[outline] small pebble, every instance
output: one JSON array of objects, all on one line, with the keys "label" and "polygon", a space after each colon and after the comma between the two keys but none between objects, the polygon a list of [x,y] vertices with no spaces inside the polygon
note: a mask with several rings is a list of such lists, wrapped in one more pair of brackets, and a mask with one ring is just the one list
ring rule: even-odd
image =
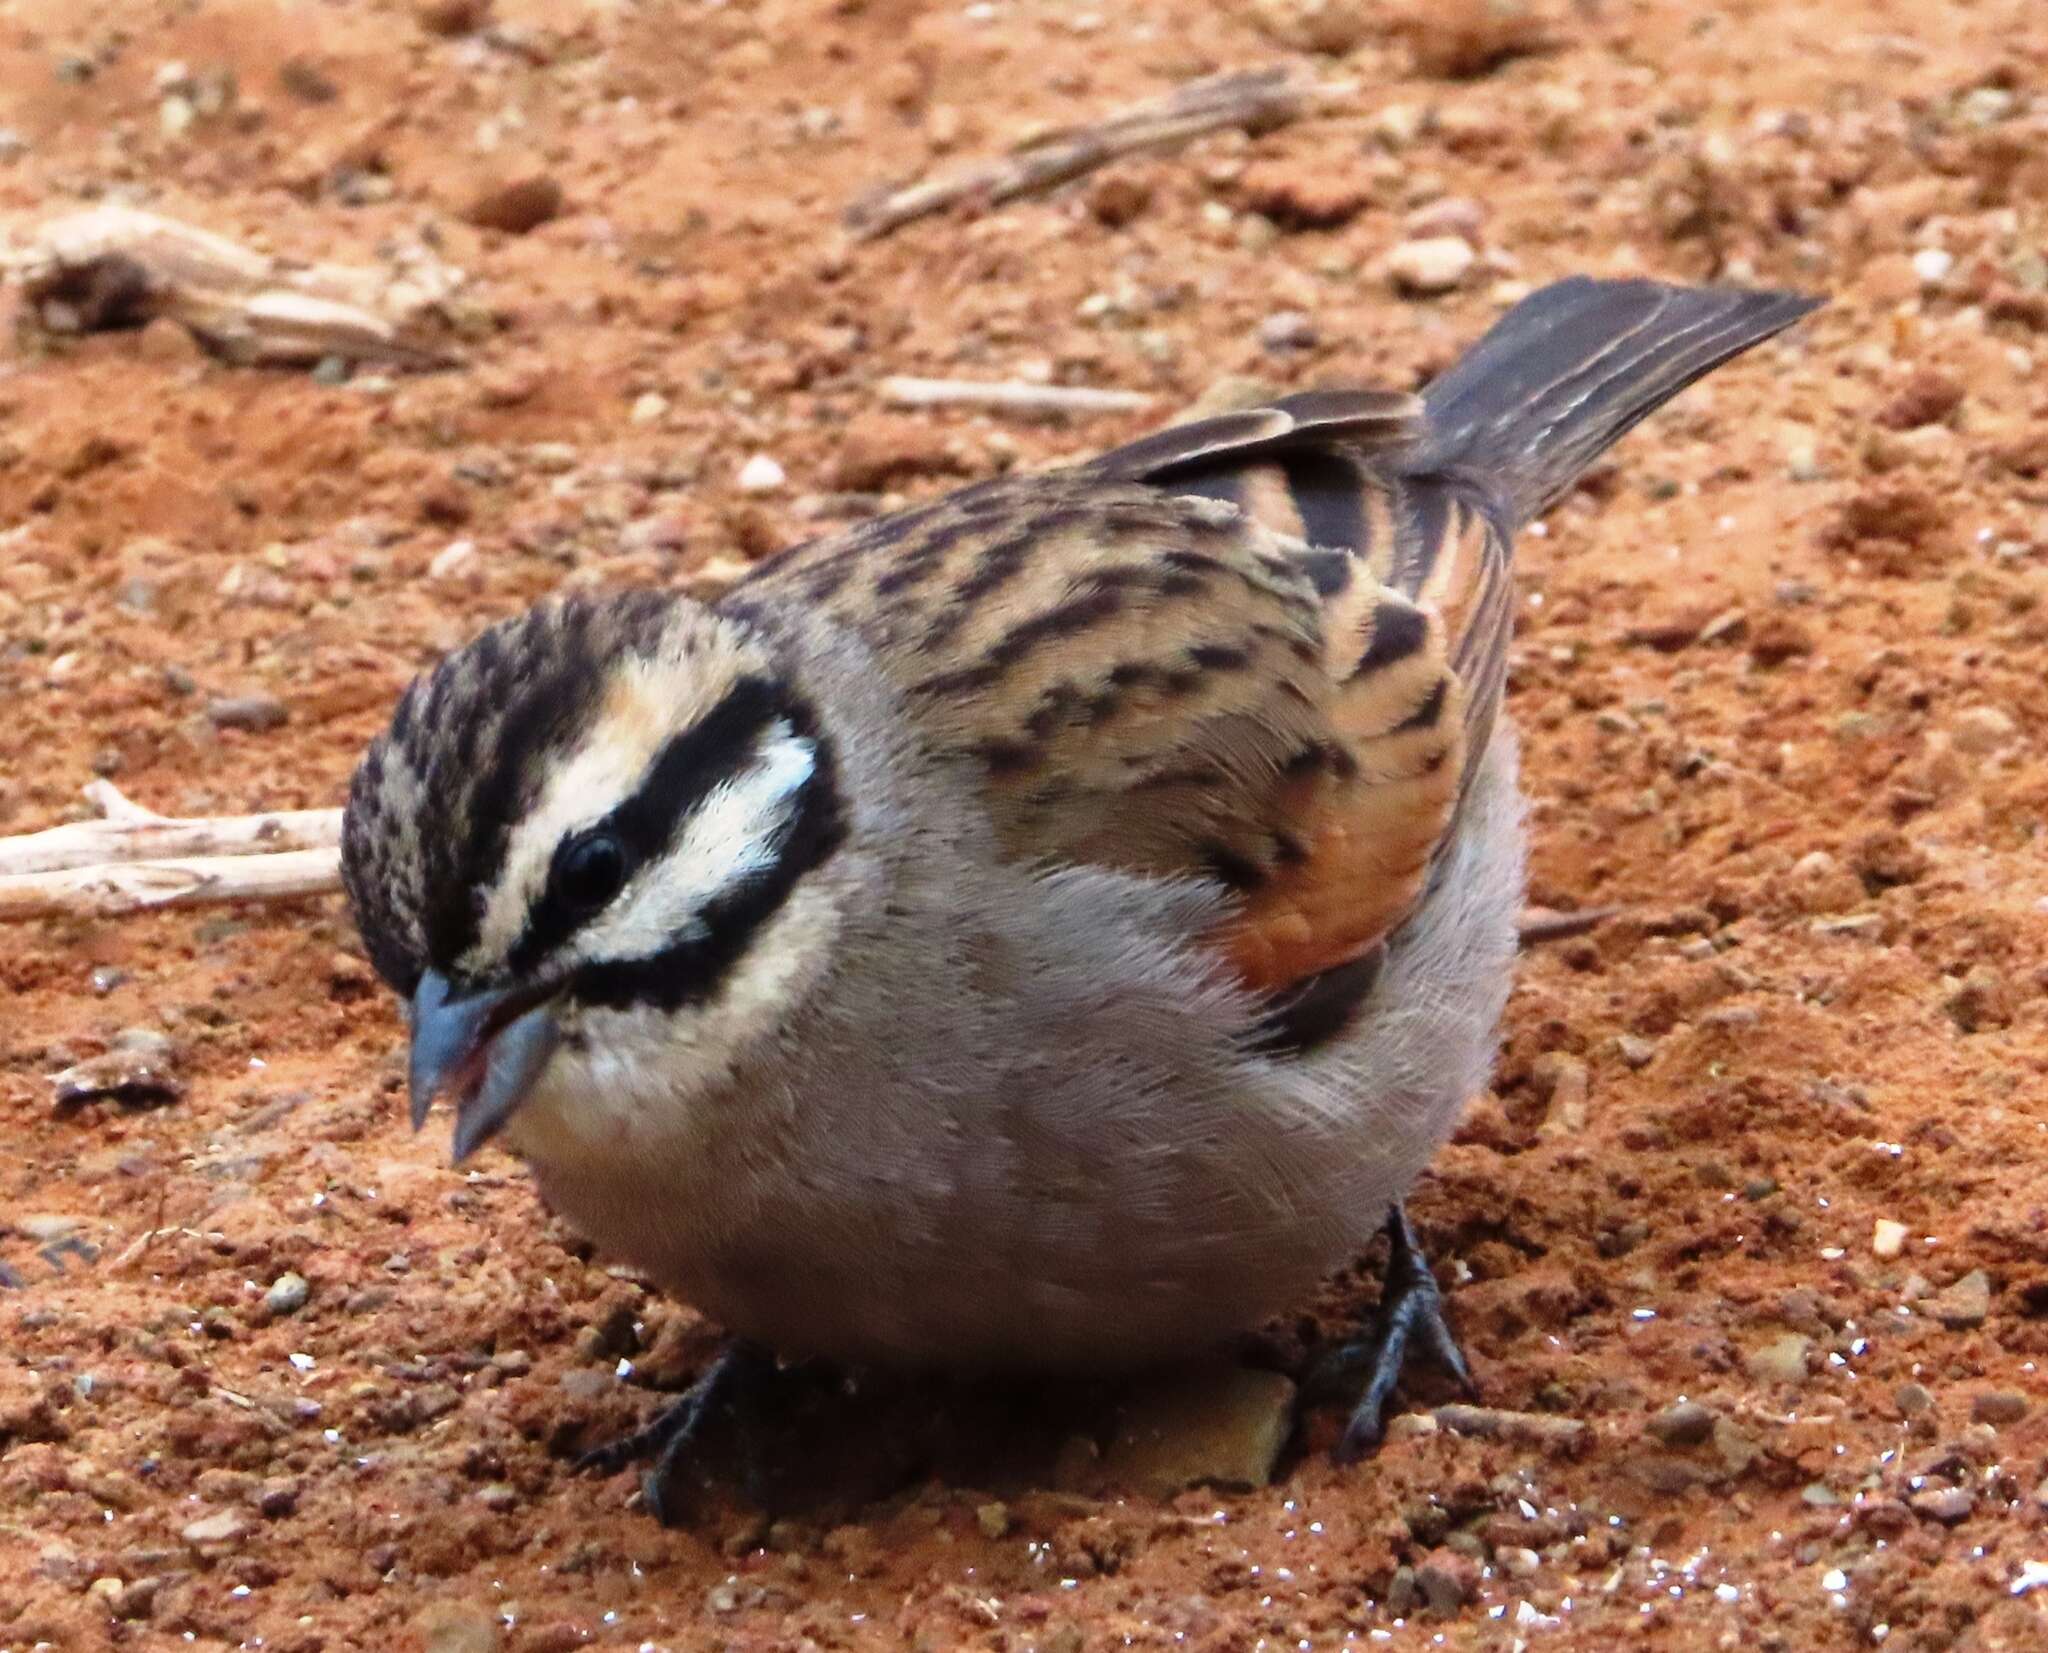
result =
[{"label": "small pebble", "polygon": [[2022,1420],[2029,1410],[2028,1400],[2023,1394],[2012,1391],[1979,1393],[1972,1401],[1972,1421],[1999,1427],[2009,1426]]},{"label": "small pebble", "polygon": [[1909,1382],[1899,1386],[1895,1392],[1894,1401],[1901,1414],[1908,1417],[1923,1415],[1933,1408],[1935,1401],[1931,1391],[1917,1382]]},{"label": "small pebble", "polygon": [[1712,1438],[1717,1417],[1710,1409],[1698,1402],[1687,1401],[1674,1404],[1653,1418],[1648,1425],[1649,1432],[1665,1445],[1675,1447],[1689,1447],[1703,1444]]},{"label": "small pebble", "polygon": [[1257,331],[1259,343],[1267,350],[1276,353],[1313,348],[1319,341],[1320,333],[1312,317],[1301,311],[1281,311],[1268,316],[1260,323]]},{"label": "small pebble", "polygon": [[1011,1516],[1008,1506],[1004,1503],[997,1501],[980,1504],[975,1511],[977,1523],[983,1535],[992,1540],[1000,1539],[1007,1535],[1011,1526]]},{"label": "small pebble", "polygon": [[306,1278],[295,1272],[289,1272],[276,1279],[265,1294],[264,1307],[274,1316],[287,1316],[295,1313],[306,1305],[310,1295],[310,1286]]},{"label": "small pebble", "polygon": [[463,217],[475,226],[511,234],[525,234],[559,216],[565,208],[565,194],[559,182],[546,174],[532,174],[487,184],[474,195],[463,210]]},{"label": "small pebble", "polygon": [[215,728],[260,732],[272,730],[284,724],[290,716],[284,702],[272,694],[252,693],[238,696],[217,697],[209,701],[206,710],[207,719]]},{"label": "small pebble", "polygon": [[1972,89],[1959,100],[1956,113],[1961,122],[1970,127],[1984,128],[1996,125],[2008,119],[2015,113],[2018,101],[2014,92],[2003,87],[1983,86]]},{"label": "small pebble", "polygon": [[1874,1256],[1883,1259],[1895,1259],[1901,1255],[1908,1232],[1906,1225],[1893,1220],[1880,1218],[1875,1221],[1871,1246]]},{"label": "small pebble", "polygon": [[1955,264],[1954,256],[1944,249],[1930,247],[1920,249],[1913,254],[1911,262],[1914,273],[1924,287],[1939,287],[1952,272]]},{"label": "small pebble", "polygon": [[1562,1132],[1576,1132],[1586,1126],[1590,1083],[1588,1067],[1582,1059],[1564,1052],[1553,1051],[1540,1054],[1531,1066],[1531,1084],[1536,1096],[1548,1106],[1547,1124],[1553,1124]]},{"label": "small pebble", "polygon": [[738,473],[737,484],[742,492],[758,494],[772,492],[785,486],[787,478],[784,468],[775,460],[766,454],[757,453],[745,462]]},{"label": "small pebble", "polygon": [[474,541],[465,538],[453,541],[430,560],[427,571],[428,578],[439,581],[451,578],[464,573],[477,563],[478,551]]},{"label": "small pebble", "polygon": [[1810,437],[1803,436],[1795,439],[1787,449],[1786,466],[1789,479],[1798,483],[1812,483],[1825,480],[1827,474],[1817,442]]},{"label": "small pebble", "polygon": [[188,1523],[181,1530],[180,1535],[186,1543],[199,1547],[231,1544],[242,1537],[249,1529],[245,1517],[234,1511],[224,1510]]},{"label": "small pebble", "polygon": [[1988,965],[1976,965],[1952,988],[1945,998],[1945,1007],[1958,1029],[1967,1034],[2011,1025],[2016,1008],[2012,991],[2002,973]]},{"label": "small pebble", "polygon": [[1717,1419],[1713,1439],[1714,1448],[1729,1473],[1738,1476],[1745,1475],[1762,1455],[1763,1449],[1755,1439],[1728,1418]]},{"label": "small pebble", "polygon": [[1469,241],[1458,235],[1439,235],[1403,242],[1390,252],[1386,261],[1386,273],[1397,291],[1411,297],[1435,296],[1455,290],[1471,271],[1477,256]]},{"label": "small pebble", "polygon": [[1954,1525],[1969,1517],[1975,1506],[1975,1494],[1962,1487],[1928,1488],[1914,1494],[1908,1500],[1909,1506],[1922,1517],[1947,1525]]},{"label": "small pebble", "polygon": [[1616,1037],[1615,1046],[1618,1054],[1625,1065],[1632,1069],[1640,1069],[1648,1065],[1655,1057],[1657,1048],[1655,1042],[1635,1035],[1623,1034]]},{"label": "small pebble", "polygon": [[1970,1272],[1936,1295],[1929,1306],[1942,1325],[1951,1330],[1971,1330],[1982,1326],[1988,1317],[1991,1299],[1989,1278],[1983,1269]]},{"label": "small pebble", "polygon": [[669,410],[670,404],[668,399],[657,392],[649,391],[637,396],[630,409],[630,418],[633,423],[643,425],[657,423]]},{"label": "small pebble", "polygon": [[1432,1551],[1415,1569],[1415,1583],[1430,1609],[1441,1615],[1451,1615],[1470,1604],[1478,1593],[1479,1567],[1471,1558],[1446,1547]]},{"label": "small pebble", "polygon": [[256,1498],[256,1506],[260,1514],[269,1519],[281,1519],[295,1513],[301,1493],[297,1481],[280,1477],[264,1481],[258,1491]]},{"label": "small pebble", "polygon": [[1805,1383],[1808,1376],[1807,1359],[1812,1339],[1797,1333],[1787,1333],[1749,1354],[1744,1361],[1745,1369],[1754,1382],[1796,1385]]},{"label": "small pebble", "polygon": [[484,28],[490,21],[494,0],[417,0],[417,15],[421,26],[429,32],[440,36],[451,37],[472,33]]}]

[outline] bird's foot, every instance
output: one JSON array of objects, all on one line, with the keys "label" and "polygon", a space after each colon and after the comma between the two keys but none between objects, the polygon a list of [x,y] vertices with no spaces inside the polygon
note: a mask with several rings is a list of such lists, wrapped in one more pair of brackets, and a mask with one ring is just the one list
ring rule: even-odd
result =
[{"label": "bird's foot", "polygon": [[[610,1476],[636,1462],[653,1459],[641,1478],[644,1503],[662,1526],[677,1525],[680,1512],[673,1485],[686,1454],[701,1444],[714,1413],[750,1413],[762,1384],[772,1381],[777,1369],[772,1353],[738,1339],[727,1345],[692,1386],[639,1430],[582,1453],[573,1467]],[[748,1482],[756,1481],[759,1467],[746,1423],[742,1420],[740,1448]]]},{"label": "bird's foot", "polygon": [[1370,1334],[1335,1347],[1318,1361],[1304,1388],[1309,1395],[1330,1394],[1363,1367],[1368,1379],[1333,1454],[1339,1463],[1355,1462],[1383,1438],[1385,1408],[1403,1371],[1413,1344],[1449,1373],[1469,1396],[1478,1393],[1465,1358],[1446,1320],[1441,1292],[1401,1205],[1390,1211],[1386,1228],[1390,1247],[1379,1304]]}]

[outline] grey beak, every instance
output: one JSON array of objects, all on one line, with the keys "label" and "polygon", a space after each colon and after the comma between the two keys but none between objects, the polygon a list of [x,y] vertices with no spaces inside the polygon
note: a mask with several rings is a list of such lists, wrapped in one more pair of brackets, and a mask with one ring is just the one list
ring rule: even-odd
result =
[{"label": "grey beak", "polygon": [[423,1127],[433,1099],[451,1080],[481,1064],[481,1076],[459,1093],[451,1161],[459,1164],[498,1132],[530,1093],[560,1040],[549,999],[513,990],[488,990],[453,998],[447,978],[431,970],[422,975],[411,1004],[412,1037],[409,1070],[411,1116],[415,1131]]}]

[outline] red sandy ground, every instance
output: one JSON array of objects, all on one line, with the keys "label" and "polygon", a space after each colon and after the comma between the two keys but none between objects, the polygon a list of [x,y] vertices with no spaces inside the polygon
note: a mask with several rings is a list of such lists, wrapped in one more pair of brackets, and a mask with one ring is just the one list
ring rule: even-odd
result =
[{"label": "red sandy ground", "polygon": [[[2048,718],[2048,330],[2048,10],[2036,2],[1596,0],[1540,14],[1548,45],[1472,75],[1497,32],[1482,6],[993,4],[504,2],[493,37],[437,35],[409,1],[17,0],[0,20],[0,119],[27,147],[0,166],[0,207],[12,225],[113,195],[294,255],[366,262],[426,233],[470,276],[466,367],[364,387],[214,364],[159,331],[17,347],[0,368],[1,831],[72,818],[96,765],[140,801],[176,813],[330,804],[408,674],[483,624],[569,581],[657,580],[813,533],[863,493],[905,498],[1138,434],[1142,416],[1059,426],[878,411],[880,374],[1028,374],[1156,391],[1163,416],[1230,372],[1295,384],[1418,380],[1526,284],[1581,270],[1765,279],[1831,295],[1817,323],[1646,425],[1526,546],[1513,707],[1527,737],[1539,900],[1627,915],[1527,957],[1497,1081],[1416,1202],[1487,1398],[1592,1425],[1575,1457],[1437,1433],[1340,1472],[1310,1449],[1264,1491],[1157,1499],[1063,1492],[1044,1442],[1101,1413],[972,1396],[924,1406],[951,1423],[938,1462],[814,1492],[771,1527],[729,1490],[666,1532],[634,1505],[634,1480],[572,1476],[567,1457],[658,1398],[613,1369],[686,1377],[715,1334],[587,1257],[503,1159],[462,1177],[402,1124],[399,1018],[361,962],[339,902],[15,927],[0,937],[0,1260],[0,1648],[1041,1648],[2028,1648],[2048,1645],[2048,1594],[2015,1586],[2048,1550],[2048,1094],[2048,772],[2037,743]],[[861,190],[1221,68],[1295,59],[1359,86],[1334,116],[1118,165],[1065,194],[848,243],[836,215]],[[142,1025],[182,1047],[184,1099],[154,1111],[53,1111],[48,1075]],[[1402,301],[1378,268],[1418,207],[1475,201],[1486,259],[1455,295]],[[526,172],[559,181],[565,212],[523,237],[462,221],[478,189]],[[236,108],[169,136],[155,76],[170,61],[238,76]],[[907,1415],[828,1397],[802,1427],[885,1449]],[[1373,1295],[1361,1269],[1275,1338],[1337,1333]],[[275,694],[290,720],[264,733],[213,729],[208,698]],[[1405,1566],[1430,1565],[1470,1600],[1394,1617]],[[1718,1422],[1694,1447],[1648,1427],[1683,1396]],[[1258,324],[1299,310],[1321,342],[1276,355]],[[305,1309],[270,1321],[262,1293],[288,1269],[311,1281]],[[759,451],[787,468],[787,489],[745,496],[735,475]],[[425,570],[458,537],[477,555],[444,579]],[[1906,1226],[1902,1256],[1873,1254],[1878,1219]],[[1290,45],[1312,12],[1334,57]],[[1933,247],[1954,263],[1924,284],[1912,254]]]}]

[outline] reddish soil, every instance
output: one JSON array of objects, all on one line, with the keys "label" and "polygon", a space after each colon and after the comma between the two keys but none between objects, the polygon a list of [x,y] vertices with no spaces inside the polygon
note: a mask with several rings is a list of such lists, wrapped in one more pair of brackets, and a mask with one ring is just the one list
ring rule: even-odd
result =
[{"label": "reddish soil", "polygon": [[[1533,1648],[2036,1648],[2048,1637],[2048,1271],[2048,606],[2048,11],[2035,0],[1585,1],[1509,28],[1471,3],[916,4],[916,0],[503,0],[481,34],[451,1],[14,0],[0,27],[0,211],[13,231],[97,199],[128,199],[289,255],[369,263],[424,237],[466,272],[463,367],[345,383],[214,363],[160,329],[53,343],[24,330],[0,367],[0,832],[77,818],[92,775],[178,814],[331,804],[407,676],[482,625],[567,582],[661,580],[772,548],[864,508],[1137,435],[1144,415],[1060,425],[879,410],[882,374],[1030,375],[1156,392],[1162,418],[1230,373],[1290,384],[1417,381],[1528,284],[1580,270],[1768,280],[1829,294],[1827,312],[1646,425],[1526,545],[1513,707],[1527,738],[1539,901],[1627,909],[1595,933],[1528,954],[1497,1078],[1415,1204],[1488,1401],[1589,1424],[1576,1452],[1415,1433],[1340,1471],[1326,1413],[1268,1489],[1156,1497],[1070,1491],[1046,1443],[1103,1416],[1095,1401],[929,1396],[939,1469],[865,1450],[769,1523],[728,1483],[670,1532],[638,1508],[633,1478],[571,1474],[574,1449],[635,1418],[714,1347],[714,1331],[608,1270],[545,1218],[512,1161],[451,1173],[442,1132],[404,1129],[399,1016],[362,962],[339,901],[12,926],[0,952],[0,1647],[503,1648]],[[1358,88],[1334,114],[1117,165],[1060,194],[849,242],[837,214],[863,190],[1223,68],[1293,59]],[[140,1026],[175,1042],[185,1094],[157,1109],[54,1109],[49,1075]],[[1478,236],[1482,260],[1456,292],[1404,300],[1379,267],[1396,242],[1446,223]],[[562,212],[526,234],[474,228],[463,216],[482,190],[536,176],[560,185]],[[902,1406],[823,1396],[792,1429],[882,1446],[910,1431]],[[234,72],[229,105],[169,131],[160,68]],[[1272,1340],[1336,1334],[1373,1299],[1361,1268]],[[279,727],[217,729],[212,697],[280,699]],[[762,452],[788,486],[743,494],[737,473]],[[265,1294],[295,1270],[310,1300],[273,1316]]]}]

